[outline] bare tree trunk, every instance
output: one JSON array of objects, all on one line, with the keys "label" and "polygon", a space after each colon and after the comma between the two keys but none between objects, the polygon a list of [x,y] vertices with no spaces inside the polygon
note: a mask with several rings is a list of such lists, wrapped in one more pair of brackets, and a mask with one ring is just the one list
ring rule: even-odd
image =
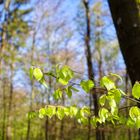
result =
[{"label": "bare tree trunk", "polygon": [[3,52],[6,45],[6,41],[5,43],[6,39],[6,35],[5,26],[3,26],[2,37],[2,39],[0,49],[0,78],[1,80],[2,68],[2,60],[4,52]]},{"label": "bare tree trunk", "polygon": [[0,75],[1,77],[2,69],[2,62],[4,51],[4,50],[6,47],[6,42],[7,38],[6,40],[7,28],[7,20],[8,20],[7,16],[9,13],[9,6],[11,2],[11,0],[7,0],[5,3],[5,6],[4,4],[6,12],[4,16],[4,20],[2,32],[2,37],[0,49]]},{"label": "bare tree trunk", "polygon": [[[128,73],[132,83],[132,86],[135,82],[136,81],[140,81],[140,15],[139,17],[140,9],[140,5],[138,1],[136,0],[108,0],[109,5],[111,12],[113,20],[116,30],[119,41],[120,47],[121,50],[125,61]],[[140,138],[140,129],[139,131],[139,140]],[[137,105],[140,107],[140,104]]]},{"label": "bare tree trunk", "polygon": [[49,121],[48,116],[45,121],[45,139],[48,140],[49,140],[49,132],[48,134],[49,130],[48,125],[49,125]]},{"label": "bare tree trunk", "polygon": [[[84,8],[85,6],[86,18],[86,23],[87,25],[85,39],[85,46],[86,44],[85,49],[86,57],[87,61],[88,71],[88,75],[89,79],[93,80],[94,82],[94,76],[93,69],[92,60],[90,46],[90,38],[91,40],[90,35],[90,17],[89,4],[87,0],[83,0]],[[97,94],[95,93],[93,94],[94,91],[92,91],[92,95],[91,93],[93,100],[93,102],[95,110],[95,116],[99,115],[98,114],[98,107]],[[96,133],[96,140],[100,140],[100,133],[98,128],[97,126]],[[90,133],[91,129],[90,118],[89,121],[89,131],[87,140],[90,140]],[[90,97],[89,101],[90,99],[90,101],[91,103],[91,97]],[[89,104],[92,105],[90,104],[92,103]]]},{"label": "bare tree trunk", "polygon": [[2,93],[3,91],[3,118],[2,131],[2,140],[5,140],[6,138],[6,97],[5,93],[6,95],[5,90],[5,82],[6,84],[5,80],[4,78],[3,82],[2,86],[3,84],[1,91],[3,89]]},{"label": "bare tree trunk", "polygon": [[[34,82],[35,81],[31,80],[31,88],[30,99],[30,103],[29,112],[33,111],[32,110],[33,94],[34,94]],[[34,32],[33,36],[33,40],[31,52],[32,53],[31,56],[31,60],[32,66],[34,61],[34,56],[35,42],[36,32]],[[30,135],[31,123],[31,119],[29,118],[28,117],[27,128],[26,140],[30,140]]]},{"label": "bare tree trunk", "polygon": [[6,130],[7,133],[6,138],[7,140],[11,140],[12,135],[11,132],[11,113],[12,107],[13,93],[13,82],[12,84],[13,80],[13,64],[10,64],[11,73],[10,80],[10,89],[9,102],[8,110],[7,115],[7,129],[6,127],[7,131]]}]

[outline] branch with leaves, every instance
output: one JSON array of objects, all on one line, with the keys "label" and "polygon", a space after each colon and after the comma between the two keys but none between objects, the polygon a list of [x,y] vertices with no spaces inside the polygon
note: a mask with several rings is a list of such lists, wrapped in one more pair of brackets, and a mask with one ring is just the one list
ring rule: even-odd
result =
[{"label": "branch with leaves", "polygon": [[[64,106],[47,105],[43,108],[39,109],[39,111],[35,112],[29,112],[28,117],[32,118],[36,116],[36,115],[40,117],[38,118],[43,118],[47,116],[51,118],[56,115],[61,121],[65,116],[68,117],[72,118],[72,117],[76,118],[78,122],[83,124],[88,125],[88,118],[90,117],[91,124],[95,127],[96,127],[98,123],[103,124],[110,122],[115,125],[120,124],[125,125],[129,127],[135,127],[140,128],[140,109],[136,106],[129,106],[129,116],[127,117],[123,116],[120,111],[119,105],[121,104],[121,99],[123,98],[128,99],[136,103],[140,103],[138,100],[140,97],[140,83],[138,82],[135,83],[132,89],[132,97],[127,96],[123,91],[116,86],[115,82],[116,81],[112,79],[119,79],[122,83],[122,79],[119,75],[111,73],[107,76],[102,77],[99,87],[95,87],[94,81],[90,80],[81,80],[81,82],[77,84],[73,82],[74,75],[74,71],[71,70],[70,67],[57,65],[54,69],[48,72],[44,72],[40,68],[36,67],[31,67],[30,70],[30,78],[32,79],[34,78],[42,84],[47,88],[49,88],[45,80],[46,76],[50,76],[56,79],[56,83],[62,84],[63,88],[63,89],[58,88],[58,89],[54,91],[53,96],[55,100],[63,99],[62,98],[62,94],[65,93],[67,94],[68,98],[72,98],[72,94],[75,92],[79,92],[83,90],[86,92],[84,93],[90,93],[91,89],[95,89],[93,94],[97,94],[96,90],[98,90],[98,92],[101,92],[101,96],[99,98],[100,110],[99,108],[98,116],[95,116],[93,110],[86,106],[79,108],[77,106],[73,106],[73,105],[68,107]],[[80,87],[77,89],[75,85]]]}]

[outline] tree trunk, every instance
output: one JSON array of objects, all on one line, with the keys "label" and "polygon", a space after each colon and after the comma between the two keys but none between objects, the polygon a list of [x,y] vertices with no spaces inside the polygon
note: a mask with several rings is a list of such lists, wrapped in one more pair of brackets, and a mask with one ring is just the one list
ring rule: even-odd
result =
[{"label": "tree trunk", "polygon": [[[90,47],[90,38],[91,40],[90,33],[90,17],[89,4],[87,0],[84,0],[83,3],[85,8],[86,20],[86,24],[87,28],[86,26],[85,42],[85,50],[87,62],[88,72],[88,77],[89,79],[94,81],[94,75],[93,70],[92,59]],[[93,95],[93,93],[89,94],[92,95],[94,107],[95,109],[95,116],[99,115],[98,114],[98,107],[97,94],[94,93]],[[100,133],[98,128],[97,126],[96,133],[96,140],[100,140]],[[91,128],[90,119],[89,122],[89,131],[87,140],[90,140],[90,134]],[[90,99],[90,103],[91,102],[91,95],[90,97],[89,101]],[[92,92],[94,92],[93,90]],[[90,104],[91,107],[91,103]]]},{"label": "tree trunk", "polygon": [[108,0],[112,16],[117,33],[121,50],[126,64],[127,70],[131,80],[132,84],[134,84],[136,80],[140,81],[140,15],[139,17],[140,8],[139,4],[135,1],[137,0]]},{"label": "tree trunk", "polygon": [[[114,24],[116,29],[117,35],[119,40],[120,48],[122,52],[129,76],[131,80],[132,86],[135,82],[136,81],[140,81],[140,15],[139,17],[140,9],[140,5],[137,0],[108,0],[109,5],[111,12]],[[140,138],[140,129],[139,131],[139,140]],[[137,105],[140,107],[140,104]]]},{"label": "tree trunk", "polygon": [[13,95],[13,75],[14,77],[13,72],[14,70],[12,62],[11,61],[10,67],[11,71],[10,82],[10,87],[9,100],[8,110],[7,117],[7,126],[6,130],[7,128],[6,134],[7,132],[6,138],[7,140],[11,140],[12,135],[11,128],[11,121],[12,123],[11,118],[12,105]]},{"label": "tree trunk", "polygon": [[2,94],[3,92],[3,117],[2,130],[2,140],[5,140],[6,138],[6,94],[5,96],[6,92],[5,94],[6,90],[5,92],[5,86],[6,80],[4,79],[2,85],[2,87],[1,91],[3,88]]},{"label": "tree trunk", "polygon": [[[31,80],[31,87],[30,100],[29,112],[33,111],[32,110],[33,97],[34,91],[34,82],[35,81]],[[36,32],[34,32],[33,37],[33,41],[31,51],[31,63],[33,66],[34,62],[34,54],[35,44],[35,40]],[[31,123],[31,119],[29,118],[28,117],[27,128],[26,140],[30,140],[30,135]]]}]

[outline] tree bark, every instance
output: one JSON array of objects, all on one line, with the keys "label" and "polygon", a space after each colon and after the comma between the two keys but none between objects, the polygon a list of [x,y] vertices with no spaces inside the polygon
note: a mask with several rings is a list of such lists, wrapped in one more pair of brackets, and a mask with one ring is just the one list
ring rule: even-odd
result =
[{"label": "tree bark", "polygon": [[121,50],[126,64],[127,70],[131,80],[132,84],[134,84],[136,80],[140,81],[140,15],[139,17],[140,8],[139,4],[135,1],[137,0],[108,0],[112,16],[116,30],[119,41],[120,47]]},{"label": "tree bark", "polygon": [[11,121],[12,123],[11,119],[11,115],[12,107],[13,101],[12,103],[13,99],[13,79],[14,73],[13,75],[14,71],[13,62],[11,62],[10,67],[11,71],[10,82],[10,86],[9,101],[8,107],[7,118],[7,126],[6,130],[7,128],[6,134],[7,132],[6,137],[7,138],[5,139],[10,140],[12,139],[11,128]]},{"label": "tree bark", "polygon": [[[140,15],[139,17],[140,9],[140,5],[137,0],[108,0],[109,5],[113,20],[116,30],[119,41],[121,52],[122,52],[129,76],[131,80],[132,85],[134,85],[135,81],[140,81]],[[139,131],[139,140],[140,138],[140,129]],[[140,107],[140,104],[137,105]]]},{"label": "tree bark", "polygon": [[[30,100],[29,112],[33,111],[32,110],[32,105],[33,107],[32,103],[33,105],[33,101],[34,87],[34,82],[35,81],[31,80],[31,87]],[[34,51],[35,47],[35,43],[36,31],[35,31],[33,35],[33,39],[31,51],[31,63],[33,66],[34,62],[34,53],[35,49]],[[29,118],[28,117],[27,128],[26,140],[30,140],[30,136],[31,124],[31,119]]]},{"label": "tree bark", "polygon": [[6,95],[5,91],[6,93],[5,89],[6,91],[5,87],[6,79],[3,79],[2,87],[3,91],[2,90],[3,98],[3,117],[2,130],[2,140],[5,140],[6,138],[6,110],[7,112],[6,107],[6,97],[5,93]]},{"label": "tree bark", "polygon": [[[90,47],[90,38],[91,40],[90,32],[91,34],[90,27],[90,17],[89,2],[86,0],[84,0],[83,3],[85,8],[86,20],[86,27],[85,42],[85,52],[87,61],[88,73],[88,77],[89,79],[94,81],[94,75],[92,61],[92,57]],[[93,93],[91,93],[89,98],[90,102],[90,107],[91,105],[91,95],[92,95],[94,107],[95,109],[95,116],[98,116],[98,107],[97,94],[93,94],[94,91],[90,91]],[[100,133],[98,127],[96,129],[96,140],[100,140]],[[90,119],[89,122],[89,132],[87,140],[90,140],[90,134],[91,128]]]}]

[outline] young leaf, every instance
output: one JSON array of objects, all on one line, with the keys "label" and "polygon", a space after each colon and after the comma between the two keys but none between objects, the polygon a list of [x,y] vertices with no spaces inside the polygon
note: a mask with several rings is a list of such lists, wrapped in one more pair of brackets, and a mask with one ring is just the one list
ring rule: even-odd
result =
[{"label": "young leaf", "polygon": [[139,99],[140,97],[140,84],[137,82],[136,82],[133,87],[132,90],[132,95],[137,99]]},{"label": "young leaf", "polygon": [[78,111],[78,110],[75,106],[71,106],[70,109],[70,116],[73,117],[77,115]]},{"label": "young leaf", "polygon": [[70,87],[73,91],[78,92],[80,91],[72,86]]},{"label": "young leaf", "polygon": [[54,106],[48,106],[46,109],[46,114],[49,118],[53,118],[51,117],[54,116],[56,112],[56,107]]},{"label": "young leaf", "polygon": [[43,77],[43,73],[39,68],[35,68],[33,71],[33,76],[37,79],[35,80],[40,81]]},{"label": "young leaf", "polygon": [[48,85],[47,85],[45,80],[44,77],[40,80],[40,83],[46,87],[47,89],[48,87]]},{"label": "young leaf", "polygon": [[85,92],[88,93],[89,93],[89,92],[94,86],[94,84],[92,80],[82,80],[80,83],[80,85]]},{"label": "young leaf", "polygon": [[87,117],[83,117],[79,120],[81,120],[81,122],[83,125],[87,125],[88,123],[88,118]]},{"label": "young leaf", "polygon": [[94,116],[90,119],[90,123],[91,123],[93,127],[97,127],[96,121],[96,117]]},{"label": "young leaf", "polygon": [[105,76],[101,79],[101,83],[100,83],[102,87],[106,87],[106,88],[108,91],[112,89],[115,89],[116,87],[113,81],[106,76]]},{"label": "young leaf", "polygon": [[46,114],[46,108],[42,108],[39,110],[39,114],[42,116],[46,116],[47,112]]},{"label": "young leaf", "polygon": [[135,123],[131,118],[128,118],[126,125],[129,127],[134,127]]},{"label": "young leaf", "polygon": [[64,107],[63,110],[64,108],[64,112],[66,116],[69,116],[70,112],[70,111],[69,107]]},{"label": "young leaf", "polygon": [[106,97],[106,95],[102,95],[101,97],[100,95],[99,102],[102,107],[103,106],[105,105]]},{"label": "young leaf", "polygon": [[66,94],[67,94],[70,99],[72,95],[71,87],[69,85],[66,89]]},{"label": "young leaf", "polygon": [[82,117],[89,116],[91,115],[90,108],[85,106],[81,108],[83,109],[80,110],[80,114]]},{"label": "young leaf", "polygon": [[54,99],[58,100],[58,99],[62,98],[62,91],[59,89],[57,89],[53,94]]},{"label": "young leaf", "polygon": [[110,107],[116,107],[116,103],[114,99],[110,99],[112,100],[109,100],[109,103]]},{"label": "young leaf", "polygon": [[63,66],[62,68],[58,67],[56,67],[56,74],[58,78],[58,82],[59,82],[63,85],[67,85],[70,79],[72,79],[74,75],[72,70],[67,66]]},{"label": "young leaf", "polygon": [[68,83],[68,81],[64,79],[60,78],[59,77],[58,82],[61,83],[63,85],[67,85]]},{"label": "young leaf", "polygon": [[121,93],[119,89],[111,89],[109,92],[108,90],[108,94],[113,96],[117,104],[118,103],[119,103],[121,99]]},{"label": "young leaf", "polygon": [[64,118],[65,114],[64,109],[60,107],[57,108],[56,116],[61,120]]},{"label": "young leaf", "polygon": [[134,120],[136,123],[136,121],[140,116],[140,110],[136,105],[135,107],[131,107],[129,111],[129,114],[132,120]]},{"label": "young leaf", "polygon": [[114,76],[118,78],[119,80],[120,78],[121,83],[123,81],[121,76],[117,74],[113,73],[110,73],[111,76]]},{"label": "young leaf", "polygon": [[105,119],[109,117],[108,116],[109,111],[105,108],[101,108],[99,111],[99,116],[102,122],[105,122]]},{"label": "young leaf", "polygon": [[139,117],[136,121],[136,126],[139,130],[140,126],[140,119]]}]

